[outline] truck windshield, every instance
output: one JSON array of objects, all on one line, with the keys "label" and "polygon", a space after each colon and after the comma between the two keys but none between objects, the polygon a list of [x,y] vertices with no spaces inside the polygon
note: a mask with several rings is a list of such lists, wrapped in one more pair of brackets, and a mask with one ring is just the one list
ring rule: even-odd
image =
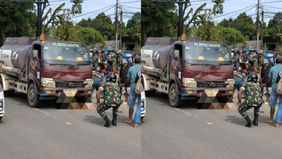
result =
[{"label": "truck windshield", "polygon": [[185,59],[188,63],[192,64],[211,65],[228,65],[232,64],[231,54],[228,51],[227,47],[224,46],[220,44],[195,42],[191,42],[193,43],[187,43],[185,46]]},{"label": "truck windshield", "polygon": [[89,65],[90,63],[90,58],[88,53],[87,52],[87,48],[80,44],[69,43],[53,42],[49,42],[51,43],[46,43],[44,46],[44,61],[49,64],[60,65]]}]

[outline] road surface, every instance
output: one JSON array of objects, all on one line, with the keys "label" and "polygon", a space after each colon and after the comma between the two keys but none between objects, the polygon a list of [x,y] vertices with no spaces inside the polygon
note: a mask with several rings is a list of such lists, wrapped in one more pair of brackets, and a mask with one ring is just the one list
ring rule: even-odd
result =
[{"label": "road surface", "polygon": [[66,158],[71,159],[111,159],[115,158],[124,159],[206,159],[230,159],[234,158],[281,159],[282,153],[282,133],[281,128],[276,129],[262,122],[268,118],[268,108],[264,107],[260,117],[260,126],[255,128],[247,128],[243,127],[244,121],[235,110],[206,110],[198,109],[188,102],[183,108],[173,108],[169,106],[167,97],[163,95],[158,95],[153,97],[147,98],[147,113],[148,113],[142,126],[136,129],[126,124],[121,123],[127,118],[127,110],[126,106],[122,106],[120,115],[118,119],[119,123],[118,127],[110,128],[103,128],[103,121],[98,115],[95,110],[75,110],[57,109],[47,104],[44,107],[37,109],[30,108],[27,104],[25,97],[21,95],[6,98],[7,113],[4,119],[0,124],[1,129],[0,134],[0,149],[1,159],[62,159]]}]

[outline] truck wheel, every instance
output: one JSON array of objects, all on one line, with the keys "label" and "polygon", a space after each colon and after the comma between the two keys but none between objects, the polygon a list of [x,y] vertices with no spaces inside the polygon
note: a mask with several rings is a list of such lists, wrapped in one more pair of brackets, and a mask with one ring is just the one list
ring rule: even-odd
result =
[{"label": "truck wheel", "polygon": [[28,100],[28,104],[32,107],[37,107],[39,101],[39,97],[37,93],[36,87],[35,87],[34,83],[30,83],[28,87],[27,96]]},{"label": "truck wheel", "polygon": [[1,122],[3,117],[1,115],[0,120]]},{"label": "truck wheel", "polygon": [[174,107],[180,107],[180,98],[178,89],[175,83],[173,83],[170,87],[168,97],[169,95],[169,101],[171,106]]}]

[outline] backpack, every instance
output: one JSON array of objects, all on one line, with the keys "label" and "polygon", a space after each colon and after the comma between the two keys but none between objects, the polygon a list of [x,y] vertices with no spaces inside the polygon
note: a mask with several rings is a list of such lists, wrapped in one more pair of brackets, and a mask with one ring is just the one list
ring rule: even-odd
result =
[{"label": "backpack", "polygon": [[142,80],[140,71],[136,76],[136,80],[134,81],[136,81],[136,85],[135,90],[136,95],[141,95],[141,94],[143,90],[142,81],[140,80]]},{"label": "backpack", "polygon": [[282,77],[281,79],[282,75],[282,71],[280,72],[279,73],[277,79],[277,84],[278,82],[276,91],[278,95],[282,95]]}]

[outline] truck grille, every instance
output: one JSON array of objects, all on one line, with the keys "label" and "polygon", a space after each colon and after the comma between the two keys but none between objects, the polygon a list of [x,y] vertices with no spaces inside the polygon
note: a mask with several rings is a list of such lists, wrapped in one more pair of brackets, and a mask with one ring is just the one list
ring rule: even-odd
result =
[{"label": "truck grille", "polygon": [[197,87],[212,88],[223,88],[227,86],[229,84],[222,82],[224,81],[215,81],[217,82],[213,81],[197,81]]},{"label": "truck grille", "polygon": [[88,84],[83,83],[82,81],[80,82],[64,82],[56,81],[56,87],[61,88],[83,88]]}]

